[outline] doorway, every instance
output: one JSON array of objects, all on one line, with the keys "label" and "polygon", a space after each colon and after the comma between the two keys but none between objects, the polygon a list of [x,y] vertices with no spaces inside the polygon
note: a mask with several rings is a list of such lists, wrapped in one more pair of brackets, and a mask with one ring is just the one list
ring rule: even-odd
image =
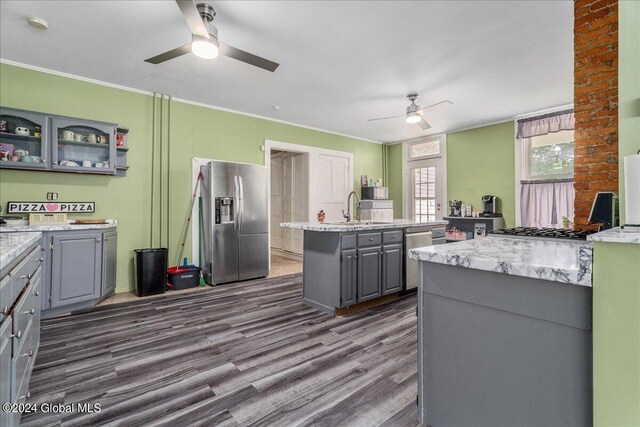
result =
[{"label": "doorway", "polygon": [[423,223],[441,220],[443,216],[443,201],[446,197],[446,137],[442,134],[405,143],[404,147],[404,165],[405,173],[403,178],[404,182],[403,186],[405,195],[404,212],[405,217],[414,221]]},{"label": "doorway", "polygon": [[271,190],[270,194],[271,208],[270,214],[271,248],[273,254],[288,256],[293,255],[299,257],[303,252],[303,230],[282,229],[279,224],[283,222],[308,222],[308,187],[309,167],[308,154],[276,150],[272,150],[271,155],[270,179],[271,185]]}]

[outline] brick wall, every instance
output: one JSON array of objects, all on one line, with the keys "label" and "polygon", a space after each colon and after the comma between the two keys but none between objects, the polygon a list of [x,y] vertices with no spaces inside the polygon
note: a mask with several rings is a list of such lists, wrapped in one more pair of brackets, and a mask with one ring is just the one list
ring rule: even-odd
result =
[{"label": "brick wall", "polygon": [[575,121],[575,168],[574,172],[575,204],[575,224],[586,225],[595,194],[599,191],[618,191],[618,0],[575,0],[574,5],[574,99]]}]

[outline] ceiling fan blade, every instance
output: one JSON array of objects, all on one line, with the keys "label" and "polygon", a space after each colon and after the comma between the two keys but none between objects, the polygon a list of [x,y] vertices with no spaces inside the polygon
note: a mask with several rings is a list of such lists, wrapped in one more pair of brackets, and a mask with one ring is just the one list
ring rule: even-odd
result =
[{"label": "ceiling fan blade", "polygon": [[420,122],[417,123],[417,125],[421,127],[423,130],[427,130],[427,129],[431,128],[431,126],[423,117]]},{"label": "ceiling fan blade", "polygon": [[268,71],[273,72],[279,67],[278,63],[274,62],[258,56],[239,49],[235,48],[224,43],[220,42],[219,45],[220,53],[231,58],[235,59]]},{"label": "ceiling fan blade", "polygon": [[144,61],[153,64],[158,64],[172,59],[186,54],[191,52],[191,44],[187,44],[182,46],[147,59]]},{"label": "ceiling fan blade", "polygon": [[437,106],[443,104],[448,104],[453,105],[453,103],[452,102],[448,100],[444,100],[420,109],[418,110],[417,111],[417,112],[421,112],[426,110]]},{"label": "ceiling fan blade", "polygon": [[397,118],[404,117],[404,115],[397,115],[399,116],[394,116],[378,118],[370,119],[367,120],[368,122],[382,120],[393,119]]},{"label": "ceiling fan blade", "polygon": [[198,10],[193,0],[175,0],[185,18],[190,29],[192,34],[209,39],[209,35]]}]

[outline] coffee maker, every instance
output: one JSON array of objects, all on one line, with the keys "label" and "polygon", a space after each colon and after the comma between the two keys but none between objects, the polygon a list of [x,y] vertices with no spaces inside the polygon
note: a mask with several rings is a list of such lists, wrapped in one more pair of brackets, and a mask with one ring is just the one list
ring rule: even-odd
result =
[{"label": "coffee maker", "polygon": [[497,207],[498,197],[494,195],[486,195],[482,196],[482,200],[483,208],[482,216],[487,217],[499,217],[503,215],[497,212]]}]

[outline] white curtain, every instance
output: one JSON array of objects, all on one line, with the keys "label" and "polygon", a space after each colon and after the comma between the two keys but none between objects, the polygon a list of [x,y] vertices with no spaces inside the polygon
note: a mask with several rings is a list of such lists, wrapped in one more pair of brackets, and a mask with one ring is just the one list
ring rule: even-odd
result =
[{"label": "white curtain", "polygon": [[530,118],[518,120],[517,124],[518,126],[517,138],[520,139],[543,135],[556,132],[563,130],[569,130],[574,129],[575,119],[573,110],[567,110],[565,111],[558,112]]},{"label": "white curtain", "polygon": [[521,183],[521,225],[527,227],[554,227],[558,228],[562,226],[562,218],[566,217],[573,220],[573,207],[574,193],[572,180],[561,180],[557,181],[539,181],[541,182],[530,181]]}]

